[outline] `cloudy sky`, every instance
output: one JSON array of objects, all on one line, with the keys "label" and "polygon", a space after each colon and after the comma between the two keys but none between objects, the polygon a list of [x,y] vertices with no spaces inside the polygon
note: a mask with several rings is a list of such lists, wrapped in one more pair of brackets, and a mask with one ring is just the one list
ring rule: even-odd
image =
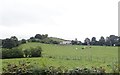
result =
[{"label": "cloudy sky", "polygon": [[73,39],[77,38],[82,41],[87,37],[91,38],[93,36],[97,37],[98,40],[100,36],[108,36],[111,34],[119,35],[118,34],[118,1],[120,0],[0,0],[0,39],[7,38],[11,36],[16,36],[20,39],[22,38],[26,38],[26,39],[39,33],[40,34],[47,34],[50,36],[62,38],[67,39]]}]

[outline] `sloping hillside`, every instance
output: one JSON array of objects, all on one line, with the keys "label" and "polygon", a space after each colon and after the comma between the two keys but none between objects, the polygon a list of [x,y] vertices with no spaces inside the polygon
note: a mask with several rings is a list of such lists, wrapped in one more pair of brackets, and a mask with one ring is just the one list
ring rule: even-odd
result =
[{"label": "sloping hillside", "polygon": [[54,41],[57,41],[60,42],[65,40],[60,38],[54,37],[50,37],[48,38]]},{"label": "sloping hillside", "polygon": [[28,49],[31,47],[34,47],[41,46],[43,50],[43,56],[47,56],[46,55],[48,56],[59,57],[57,58],[62,57],[64,58],[71,57],[69,58],[74,57],[79,57],[77,58],[81,57],[85,57],[83,58],[88,57],[89,59],[89,56],[92,56],[93,59],[95,56],[95,60],[98,56],[98,58],[104,58],[102,59],[107,58],[109,58],[105,60],[111,59],[109,60],[111,60],[112,57],[115,58],[118,56],[117,53],[118,55],[117,51],[118,51],[117,47],[110,47],[96,46],[91,46],[91,48],[86,47],[85,49],[81,49],[86,46],[74,45],[63,45],[65,46],[61,45],[50,44],[36,43],[26,43],[28,44],[24,44],[20,46],[21,48]]},{"label": "sloping hillside", "polygon": [[[63,66],[67,67],[69,69],[82,66],[88,66],[86,67],[97,66],[104,66],[104,67],[106,70],[106,72],[110,72],[112,70],[106,65],[110,65],[113,63],[111,62],[116,62],[118,57],[118,47],[113,47],[97,46],[91,46],[91,48],[87,47],[88,46],[72,45],[66,45],[48,44],[33,42],[29,43],[28,43],[20,45],[19,47],[23,49],[28,49],[28,51],[31,47],[35,47],[40,46],[42,47],[42,59],[41,57],[39,58],[40,57],[32,58],[28,58],[8,59],[3,60],[3,66],[6,66],[6,63],[4,62],[14,63],[12,62],[17,63],[19,63],[20,60],[23,60],[32,62],[31,64],[37,63],[40,66],[44,64],[46,66],[51,66],[51,65],[56,67]],[[83,48],[85,49],[82,49]]]}]

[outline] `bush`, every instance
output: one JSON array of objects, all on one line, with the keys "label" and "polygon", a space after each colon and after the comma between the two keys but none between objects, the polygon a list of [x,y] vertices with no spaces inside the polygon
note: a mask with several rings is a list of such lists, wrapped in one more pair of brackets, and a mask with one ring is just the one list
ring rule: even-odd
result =
[{"label": "bush", "polygon": [[[88,68],[86,67],[82,68],[78,67],[71,69],[67,69],[66,67],[62,66],[57,67],[51,66],[47,66],[41,67],[37,64],[31,64],[31,62],[25,61],[19,61],[18,65],[14,64],[8,63],[6,67],[3,68],[3,72],[2,72],[3,74],[1,75],[9,75],[9,74],[6,73],[10,73],[10,75],[102,75],[107,75],[107,74],[104,68],[102,67],[94,67]],[[119,75],[119,72],[113,73],[115,72],[111,72],[111,74],[109,75]]]},{"label": "bush", "polygon": [[10,64],[12,63],[7,64],[7,67],[4,67],[3,70],[3,74],[1,75],[30,75],[32,72],[31,73],[32,67],[30,64],[30,62],[19,61],[19,62],[18,66],[17,64]]},{"label": "bush", "polygon": [[2,49],[2,57],[3,59],[8,58],[22,58],[23,57],[23,53],[22,50],[21,50],[17,48],[13,48],[11,49]]},{"label": "bush", "polygon": [[42,49],[41,47],[37,47],[35,48],[31,48],[31,57],[41,57],[41,53]]},{"label": "bush", "polygon": [[37,47],[35,48],[30,48],[30,50],[27,49],[23,50],[24,56],[25,57],[41,57],[41,51],[42,51],[41,47]]},{"label": "bush", "polygon": [[0,50],[0,54],[2,54],[2,56],[0,56],[0,58],[4,59],[7,58],[17,58],[30,57],[41,57],[42,55],[41,54],[42,48],[40,47],[35,47],[37,48],[26,49],[24,50],[17,48],[8,49],[4,48]]},{"label": "bush", "polygon": [[25,49],[24,51],[23,49],[24,57],[31,57],[31,51],[27,49]]},{"label": "bush", "polygon": [[23,38],[21,41],[21,44],[25,44],[26,42],[25,38],[24,40]]}]

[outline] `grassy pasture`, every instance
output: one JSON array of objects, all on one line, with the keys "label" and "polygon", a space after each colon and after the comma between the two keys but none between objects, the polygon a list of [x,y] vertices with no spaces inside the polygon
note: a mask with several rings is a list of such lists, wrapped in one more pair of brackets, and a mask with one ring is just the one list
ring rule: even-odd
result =
[{"label": "grassy pasture", "polygon": [[118,47],[99,46],[91,46],[91,48],[87,48],[87,46],[85,49],[81,49],[86,46],[70,45],[57,45],[49,44],[33,43],[26,43],[28,44],[24,44],[18,47],[24,49],[29,49],[30,47],[34,47],[41,46],[43,50],[42,53],[43,57],[33,58],[26,58],[5,59],[2,60],[2,67],[6,67],[6,64],[9,63],[19,63],[19,61],[29,61],[33,64],[36,64],[42,67],[47,66],[54,66],[58,67],[59,66],[63,66],[69,69],[77,67],[86,67],[97,66],[95,67],[99,66],[103,66],[107,71],[108,72],[110,72],[110,66],[107,65],[112,65],[114,63],[118,61]]}]

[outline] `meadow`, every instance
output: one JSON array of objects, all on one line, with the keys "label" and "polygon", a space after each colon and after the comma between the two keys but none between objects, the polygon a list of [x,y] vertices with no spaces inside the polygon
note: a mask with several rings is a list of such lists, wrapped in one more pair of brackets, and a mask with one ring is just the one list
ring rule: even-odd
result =
[{"label": "meadow", "polygon": [[[32,63],[33,65],[36,64],[41,67],[53,66],[57,67],[62,66],[68,69],[71,69],[77,67],[90,67],[92,66],[99,67],[101,66],[106,69],[106,72],[111,72],[112,68],[112,65],[117,63],[118,61],[118,47],[104,46],[90,46],[74,45],[60,45],[50,44],[34,43],[26,43],[28,44],[23,44],[19,46],[19,48],[24,49],[30,49],[32,47],[42,46],[41,47],[43,51],[42,52],[42,57],[26,58],[22,58],[6,59],[2,59],[2,67],[6,67],[7,65],[7,63],[13,63],[17,64],[21,61],[27,61]],[[82,49],[83,48],[85,49]]]}]

